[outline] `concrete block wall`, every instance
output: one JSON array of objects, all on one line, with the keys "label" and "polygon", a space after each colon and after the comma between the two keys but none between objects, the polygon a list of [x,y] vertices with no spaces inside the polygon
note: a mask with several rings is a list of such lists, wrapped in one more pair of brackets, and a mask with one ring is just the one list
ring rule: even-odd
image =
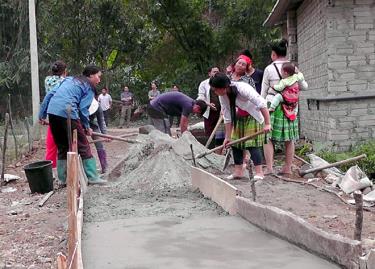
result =
[{"label": "concrete block wall", "polygon": [[328,88],[328,92],[329,96],[348,96],[375,93],[375,63],[374,59],[375,51],[375,0],[335,0],[333,6],[328,7],[325,11],[327,19],[327,25],[326,36],[328,48],[328,73],[329,77]]},{"label": "concrete block wall", "polygon": [[328,56],[327,52],[328,48],[325,37],[326,25],[326,20],[324,12],[325,8],[325,1],[315,0],[305,1],[297,8],[297,31],[298,53],[298,63],[299,67],[304,74],[309,86],[309,90],[301,92],[300,103],[301,131],[302,135],[314,140],[325,139],[327,134],[323,132],[319,132],[320,128],[320,124],[328,124],[326,117],[327,113],[323,111],[311,111],[308,109],[307,98],[314,97],[320,97],[328,94],[328,74],[327,70],[328,60]]},{"label": "concrete block wall", "polygon": [[301,93],[300,107],[301,125],[301,134],[314,141],[327,142],[332,142],[339,151],[349,149],[351,145],[374,137],[375,113],[371,105],[375,99],[352,101],[345,100],[325,103],[321,102],[319,106],[312,105],[308,106],[307,99],[314,98],[355,96],[375,94],[375,0],[345,0],[325,1],[313,0],[303,2],[297,9],[297,24],[298,58],[299,67],[304,73],[310,89]]}]

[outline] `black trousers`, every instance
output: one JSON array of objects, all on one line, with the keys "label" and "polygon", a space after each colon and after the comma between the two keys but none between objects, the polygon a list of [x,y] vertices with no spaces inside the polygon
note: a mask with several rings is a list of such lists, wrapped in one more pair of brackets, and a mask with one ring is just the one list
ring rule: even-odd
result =
[{"label": "black trousers", "polygon": [[[69,150],[68,131],[67,124],[67,120],[66,118],[50,114],[48,114],[49,118],[49,123],[53,136],[55,142],[58,149],[58,160],[67,160],[67,153]],[[87,139],[85,132],[80,121],[71,119],[71,126],[72,132],[77,129],[77,136],[78,152],[82,159],[88,159],[93,157],[88,140]]]}]

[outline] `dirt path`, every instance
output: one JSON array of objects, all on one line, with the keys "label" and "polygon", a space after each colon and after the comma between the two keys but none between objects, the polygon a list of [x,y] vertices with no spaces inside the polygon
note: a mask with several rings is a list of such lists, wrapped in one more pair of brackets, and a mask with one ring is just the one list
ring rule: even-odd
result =
[{"label": "dirt path", "polygon": [[[42,143],[33,154],[24,158],[18,163],[7,167],[6,173],[20,175],[21,179],[10,183],[0,190],[0,268],[19,268],[42,269],[55,268],[56,253],[61,252],[66,253],[67,218],[66,213],[66,189],[57,190],[42,208],[37,206],[43,195],[30,193],[29,187],[23,171],[23,166],[31,162],[44,159],[44,148]],[[98,211],[85,213],[85,221],[89,224],[98,221],[150,217],[159,217],[163,220],[170,217],[185,220],[193,219],[195,215],[214,214],[219,217],[225,217],[224,213],[212,203],[197,193],[193,193],[185,188],[158,190],[150,190],[143,193],[133,186],[123,185],[127,188],[111,184],[107,187],[90,187],[87,203],[93,202],[95,197],[100,197],[91,207],[95,207]],[[340,201],[337,197],[310,186],[287,182],[273,177],[268,177],[262,182],[257,185],[258,201],[270,205],[274,205],[299,215],[316,226],[324,230],[337,233],[352,238],[354,224],[354,209]],[[112,166],[123,158],[128,149],[127,143],[113,141],[105,144],[108,152],[109,165]],[[375,235],[374,214],[365,211],[363,237],[365,247],[374,246]],[[251,197],[247,180],[232,182],[240,188],[247,197]],[[109,132],[115,136],[131,132],[137,129],[114,129]],[[154,178],[156,174],[144,172]],[[145,162],[144,166],[149,168],[150,163]],[[168,173],[162,176],[168,177]],[[13,189],[13,192],[5,192]]]},{"label": "dirt path", "polygon": [[[39,160],[43,160],[45,151],[44,142],[33,145],[36,149],[30,156],[26,156],[16,164],[12,164],[7,167],[6,173],[18,175],[22,179],[11,182],[4,187],[0,187],[0,268],[35,269],[45,269],[56,268],[56,256],[58,252],[67,253],[66,243],[67,235],[67,218],[66,189],[55,190],[55,192],[42,208],[38,206],[39,201],[43,198],[43,194],[31,194],[23,169],[23,165]],[[127,147],[123,142],[113,141],[105,144],[108,152],[109,163],[110,167],[120,159]],[[110,134],[117,135],[128,133],[138,129],[134,128],[132,129],[118,129],[110,130]],[[93,147],[93,152],[96,157],[96,152]],[[12,192],[6,192],[13,189],[16,190]]]}]

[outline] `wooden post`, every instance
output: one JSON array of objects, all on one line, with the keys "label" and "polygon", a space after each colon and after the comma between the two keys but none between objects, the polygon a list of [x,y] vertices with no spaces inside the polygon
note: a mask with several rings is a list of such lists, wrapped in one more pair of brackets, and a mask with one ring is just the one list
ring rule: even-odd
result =
[{"label": "wooden post", "polygon": [[196,168],[196,165],[197,167],[195,157],[193,149],[193,145],[191,144],[190,143],[191,154],[192,152],[192,158],[193,164]]},{"label": "wooden post", "polygon": [[72,143],[72,152],[74,152],[78,153],[78,144],[77,129],[75,129],[73,130]]},{"label": "wooden post", "polygon": [[63,255],[61,252],[57,254],[57,269],[67,269],[66,257],[67,256]]},{"label": "wooden post", "polygon": [[356,217],[355,224],[354,239],[360,241],[361,241],[361,237],[363,221],[363,196],[361,192],[362,191],[356,191],[353,193],[356,207]]},{"label": "wooden post", "polygon": [[77,200],[78,186],[77,181],[78,177],[77,168],[78,160],[76,152],[67,152],[67,181],[68,215],[68,266],[73,269],[77,269],[78,263],[77,255],[76,255],[78,239],[77,222]]},{"label": "wooden post", "polygon": [[25,117],[24,122],[26,128],[28,141],[28,152],[30,153],[32,151],[33,145],[33,139],[31,138],[30,129],[27,117]]},{"label": "wooden post", "polygon": [[11,101],[11,94],[8,94],[8,105],[9,121],[15,146],[15,159],[18,160],[18,143],[14,128],[12,116]]},{"label": "wooden post", "polygon": [[30,55],[31,69],[32,99],[33,121],[34,134],[34,139],[39,139],[39,131],[38,116],[40,104],[39,80],[38,56],[37,37],[36,25],[35,6],[35,0],[29,0],[29,25],[30,47]]},{"label": "wooden post", "polygon": [[247,168],[249,175],[250,183],[252,195],[252,199],[255,203],[256,199],[256,193],[255,182],[253,170],[254,169],[253,164],[250,158],[249,159],[247,164]]},{"label": "wooden post", "polygon": [[5,125],[3,142],[2,155],[2,161],[1,176],[1,180],[0,185],[2,185],[5,183],[4,178],[5,167],[6,159],[6,154],[7,140],[7,136],[9,120],[9,115],[7,112],[5,115]]}]

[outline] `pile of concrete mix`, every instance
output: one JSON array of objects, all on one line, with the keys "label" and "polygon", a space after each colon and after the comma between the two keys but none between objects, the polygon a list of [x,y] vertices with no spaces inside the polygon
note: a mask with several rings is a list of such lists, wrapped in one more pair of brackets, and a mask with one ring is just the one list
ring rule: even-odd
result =
[{"label": "pile of concrete mix", "polygon": [[[132,189],[140,192],[165,189],[165,188],[174,189],[190,185],[191,169],[193,162],[192,154],[190,145],[193,145],[194,156],[208,150],[193,137],[190,132],[185,132],[179,139],[175,139],[157,130],[152,130],[149,134],[145,135],[141,134],[137,137],[138,144],[135,144],[128,150],[127,155],[124,159],[121,174],[118,180],[118,188]],[[197,166],[212,171],[219,170],[223,167],[224,156],[215,154],[211,154],[196,160]]]}]

